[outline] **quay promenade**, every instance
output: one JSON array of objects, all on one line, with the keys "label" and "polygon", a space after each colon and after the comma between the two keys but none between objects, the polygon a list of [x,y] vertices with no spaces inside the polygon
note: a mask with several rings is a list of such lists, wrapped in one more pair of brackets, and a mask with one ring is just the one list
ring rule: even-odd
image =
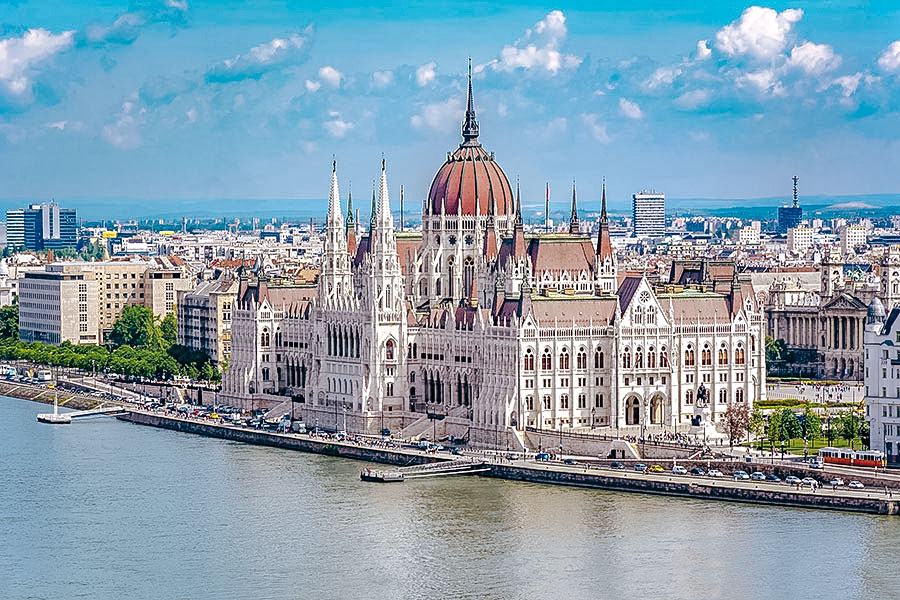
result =
[{"label": "quay promenade", "polygon": [[[475,452],[465,454],[489,467],[481,476],[536,483],[563,485],[696,498],[796,507],[863,512],[886,515],[900,515],[900,492],[895,500],[891,491],[885,494],[879,489],[854,490],[844,489],[797,489],[786,484],[697,477],[667,473],[643,473],[605,468],[601,461],[565,462],[536,461],[528,457],[520,457],[510,460],[505,455]],[[116,418],[131,423],[253,444],[270,446],[373,462],[403,466],[461,459],[448,452],[426,452],[411,447],[391,446],[376,439],[357,441],[328,439],[312,435],[275,433],[143,410],[130,410]],[[750,470],[771,468],[771,465],[729,462],[730,467]],[[678,461],[682,465],[690,468],[690,461]],[[697,463],[709,466],[707,460]]]}]

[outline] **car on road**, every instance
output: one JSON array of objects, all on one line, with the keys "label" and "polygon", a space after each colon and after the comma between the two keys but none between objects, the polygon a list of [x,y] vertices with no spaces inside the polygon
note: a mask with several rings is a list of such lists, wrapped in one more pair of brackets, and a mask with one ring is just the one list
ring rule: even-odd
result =
[{"label": "car on road", "polygon": [[649,467],[648,471],[650,472],[659,473],[664,472],[664,468],[658,464],[654,464]]},{"label": "car on road", "polygon": [[708,478],[709,477],[724,477],[723,473],[719,470],[715,469],[710,469],[707,473]]},{"label": "car on road", "polygon": [[535,455],[535,460],[538,461],[549,461],[550,457],[549,453],[539,453]]},{"label": "car on road", "polygon": [[761,481],[765,480],[765,474],[757,471],[751,474],[750,475],[750,479],[756,481]]},{"label": "car on road", "polygon": [[695,467],[690,470],[690,474],[692,475],[701,476],[705,475],[705,471],[701,468],[699,467]]},{"label": "car on road", "polygon": [[621,470],[625,469],[625,467],[624,463],[616,461],[617,462],[612,462],[609,466],[610,469]]},{"label": "car on road", "polygon": [[830,480],[830,485],[835,486],[841,486],[845,485],[845,483],[843,479],[839,477],[835,477]]},{"label": "car on road", "polygon": [[854,489],[864,489],[864,485],[860,482],[855,480],[852,480],[848,485],[849,488]]},{"label": "car on road", "polygon": [[567,465],[575,465],[576,463],[577,462],[573,459],[571,458],[567,458],[563,460],[563,463]]},{"label": "car on road", "polygon": [[684,467],[679,465],[675,465],[672,469],[672,473],[678,475],[686,475],[688,470]]},{"label": "car on road", "polygon": [[451,450],[451,454],[456,455],[461,455],[463,454],[461,450],[458,448],[454,448]]},{"label": "car on road", "polygon": [[643,473],[647,471],[648,468],[647,465],[640,463],[634,465],[634,471]]},{"label": "car on road", "polygon": [[791,475],[790,475],[785,478],[784,482],[790,485],[796,485],[800,483],[801,483],[801,481],[798,477]]},{"label": "car on road", "polygon": [[781,482],[781,480],[777,475],[773,474],[769,474],[765,476],[765,481],[770,482]]},{"label": "car on road", "polygon": [[736,480],[748,480],[750,479],[750,475],[745,472],[747,471],[740,470],[737,470],[733,471],[733,478]]},{"label": "car on road", "polygon": [[813,486],[818,485],[818,481],[815,479],[811,477],[806,477],[801,480],[802,485],[806,485]]}]

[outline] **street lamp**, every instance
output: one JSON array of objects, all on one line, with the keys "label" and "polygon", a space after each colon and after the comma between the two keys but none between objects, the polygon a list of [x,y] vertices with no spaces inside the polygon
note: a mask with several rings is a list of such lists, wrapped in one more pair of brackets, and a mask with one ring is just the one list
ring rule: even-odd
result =
[{"label": "street lamp", "polygon": [[591,408],[591,430],[593,430],[595,426],[595,408]]}]

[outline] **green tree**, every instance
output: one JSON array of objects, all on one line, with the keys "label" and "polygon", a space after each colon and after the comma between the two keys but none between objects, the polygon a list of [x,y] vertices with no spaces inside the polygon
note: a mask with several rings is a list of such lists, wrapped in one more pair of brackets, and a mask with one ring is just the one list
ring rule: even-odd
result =
[{"label": "green tree", "polygon": [[17,301],[11,305],[0,307],[0,337],[14,339],[18,339],[19,335],[18,319],[19,317],[19,309]]},{"label": "green tree", "polygon": [[766,434],[766,418],[761,409],[755,407],[750,416],[748,426],[748,433],[758,437]]},{"label": "green tree", "polygon": [[121,315],[114,324],[109,337],[110,343],[115,347],[126,346],[148,348],[154,350],[163,348],[162,334],[155,315],[150,308],[138,306],[126,306],[123,310]]},{"label": "green tree", "polygon": [[161,336],[165,347],[169,348],[177,343],[177,322],[175,312],[167,314],[160,324]]},{"label": "green tree", "polygon": [[811,440],[821,436],[822,430],[822,423],[821,419],[811,406],[806,405],[803,412],[801,424],[802,436],[805,440]]},{"label": "green tree", "polygon": [[792,409],[788,408],[781,409],[780,424],[782,431],[781,440],[789,440],[800,437],[802,433],[800,423]]},{"label": "green tree", "polygon": [[852,412],[847,412],[840,416],[840,421],[838,429],[842,437],[846,438],[850,442],[851,450],[854,446],[854,440],[860,435],[862,427],[861,424],[860,419],[856,413]]}]

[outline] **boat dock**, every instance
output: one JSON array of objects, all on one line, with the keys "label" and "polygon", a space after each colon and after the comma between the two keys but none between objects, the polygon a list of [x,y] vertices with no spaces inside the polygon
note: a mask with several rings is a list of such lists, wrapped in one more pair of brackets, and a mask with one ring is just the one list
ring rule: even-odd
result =
[{"label": "boat dock", "polygon": [[59,413],[57,405],[55,404],[53,413],[43,413],[36,415],[39,422],[54,424],[70,424],[73,419],[101,415],[115,415],[124,413],[125,409],[121,406],[103,407],[87,410]]},{"label": "boat dock", "polygon": [[361,480],[382,483],[401,482],[405,480],[443,476],[464,475],[488,472],[492,467],[483,461],[469,460],[465,459],[426,464],[415,465],[386,470],[376,469],[366,469],[362,471],[360,476]]}]

